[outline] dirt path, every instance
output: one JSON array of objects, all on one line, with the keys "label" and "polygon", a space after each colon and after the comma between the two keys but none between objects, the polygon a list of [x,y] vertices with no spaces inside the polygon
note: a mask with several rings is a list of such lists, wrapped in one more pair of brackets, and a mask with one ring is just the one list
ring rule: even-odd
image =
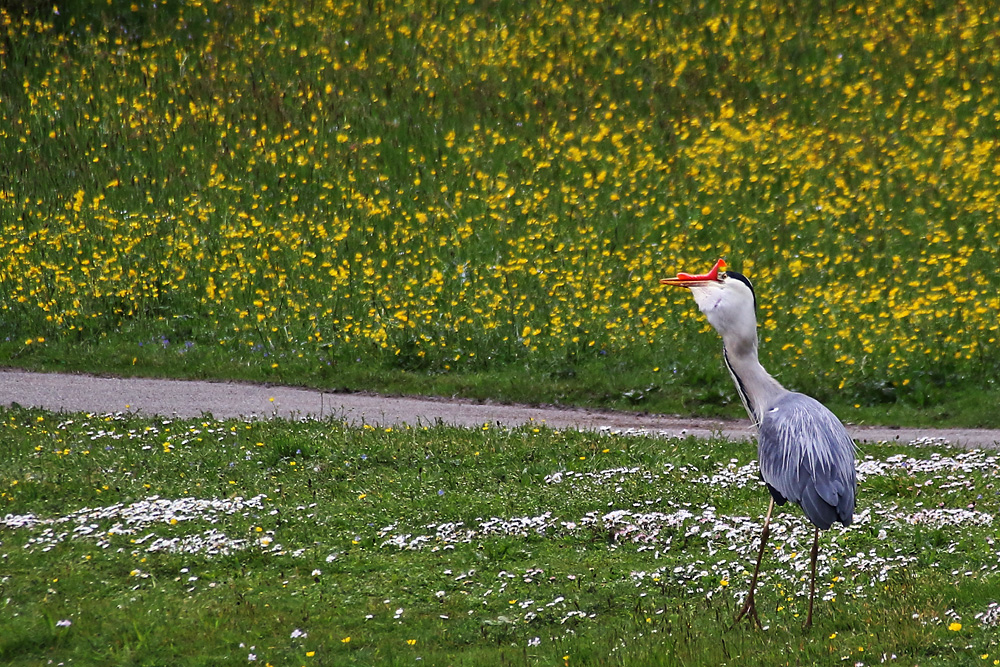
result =
[{"label": "dirt path", "polygon": [[[298,388],[235,383],[134,378],[110,378],[82,375],[0,370],[0,405],[18,404],[27,407],[40,407],[56,411],[77,411],[101,413],[132,411],[145,415],[196,417],[209,414],[217,418],[278,416],[285,418],[324,417],[333,416],[357,425],[430,425],[438,423],[465,426],[499,425],[516,426],[532,421],[554,428],[576,428],[584,430],[640,431],[666,435],[724,436],[735,439],[751,438],[749,422],[683,418],[604,411],[480,403],[458,400],[389,397],[370,394],[338,394]],[[967,448],[1000,448],[1000,430],[974,429],[923,429],[851,426],[847,427],[858,442],[892,440],[909,441],[936,437]]]}]

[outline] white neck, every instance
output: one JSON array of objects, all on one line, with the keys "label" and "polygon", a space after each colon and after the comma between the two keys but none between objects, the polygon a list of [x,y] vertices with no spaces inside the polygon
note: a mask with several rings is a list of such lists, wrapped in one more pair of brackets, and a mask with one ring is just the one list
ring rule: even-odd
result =
[{"label": "white neck", "polygon": [[726,362],[748,414],[755,427],[758,427],[765,411],[778,399],[789,392],[760,365],[758,358],[756,333],[750,338],[727,336],[723,337],[724,351]]}]

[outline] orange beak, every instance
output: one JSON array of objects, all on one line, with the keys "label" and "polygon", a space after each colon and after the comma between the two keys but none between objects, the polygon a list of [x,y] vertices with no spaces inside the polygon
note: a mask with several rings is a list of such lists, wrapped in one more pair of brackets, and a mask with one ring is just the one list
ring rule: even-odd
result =
[{"label": "orange beak", "polygon": [[726,264],[724,260],[720,258],[708,273],[699,275],[694,275],[681,272],[674,278],[660,279],[660,284],[687,287],[711,281],[721,281],[720,272],[724,275]]}]

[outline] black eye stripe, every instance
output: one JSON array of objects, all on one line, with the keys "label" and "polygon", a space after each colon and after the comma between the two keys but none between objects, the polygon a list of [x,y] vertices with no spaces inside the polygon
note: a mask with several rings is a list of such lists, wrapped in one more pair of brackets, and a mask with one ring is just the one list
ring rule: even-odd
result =
[{"label": "black eye stripe", "polygon": [[756,312],[757,307],[756,296],[755,291],[752,284],[748,278],[742,274],[734,271],[727,271],[726,274],[727,277],[736,279],[745,284],[750,290],[754,297],[754,307]]}]

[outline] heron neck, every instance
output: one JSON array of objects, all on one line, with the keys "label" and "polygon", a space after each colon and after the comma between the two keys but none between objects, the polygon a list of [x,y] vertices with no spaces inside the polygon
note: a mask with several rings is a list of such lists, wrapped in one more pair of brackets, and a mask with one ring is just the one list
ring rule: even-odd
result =
[{"label": "heron neck", "polygon": [[724,339],[724,357],[748,415],[755,426],[759,426],[762,417],[767,408],[788,391],[762,367],[758,359],[756,335],[752,340],[733,341]]}]

